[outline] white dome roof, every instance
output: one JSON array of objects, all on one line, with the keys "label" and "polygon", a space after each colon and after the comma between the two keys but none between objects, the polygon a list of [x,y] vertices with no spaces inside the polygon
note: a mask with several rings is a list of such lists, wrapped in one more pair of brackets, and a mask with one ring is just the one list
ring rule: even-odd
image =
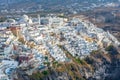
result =
[{"label": "white dome roof", "polygon": [[19,22],[21,23],[25,23],[29,21],[29,17],[27,15],[23,15],[20,20]]},{"label": "white dome roof", "polygon": [[23,15],[22,19],[26,21],[30,18],[26,15]]},{"label": "white dome roof", "polygon": [[27,23],[32,24],[33,23],[31,17],[30,19],[27,15],[23,15],[20,20],[19,22],[22,23]]},{"label": "white dome roof", "polygon": [[6,20],[6,22],[14,23],[17,22],[13,19],[10,19]]}]

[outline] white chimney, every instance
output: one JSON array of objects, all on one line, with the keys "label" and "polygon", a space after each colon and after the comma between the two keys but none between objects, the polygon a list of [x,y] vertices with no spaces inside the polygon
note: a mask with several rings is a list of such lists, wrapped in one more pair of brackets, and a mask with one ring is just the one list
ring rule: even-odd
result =
[{"label": "white chimney", "polygon": [[38,15],[38,19],[39,23],[38,21],[39,25],[41,25],[41,21],[39,13]]}]

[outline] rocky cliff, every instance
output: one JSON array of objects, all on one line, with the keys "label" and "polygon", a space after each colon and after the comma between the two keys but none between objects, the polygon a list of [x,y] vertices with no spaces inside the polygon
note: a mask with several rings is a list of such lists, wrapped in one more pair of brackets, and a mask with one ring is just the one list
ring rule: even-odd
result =
[{"label": "rocky cliff", "polygon": [[[84,59],[80,60],[82,59],[72,57],[68,52],[67,58],[68,57],[72,59],[72,61],[68,63],[63,63],[53,62],[52,67],[49,65],[48,64],[48,69],[41,72],[39,72],[39,70],[35,72],[26,79],[31,80],[119,80],[120,78],[120,71],[119,73],[120,67],[120,56],[119,52],[115,49],[116,48],[112,46],[108,46],[104,52],[102,50],[94,51],[89,55],[91,56],[88,56]],[[20,80],[22,80],[21,78]]]}]

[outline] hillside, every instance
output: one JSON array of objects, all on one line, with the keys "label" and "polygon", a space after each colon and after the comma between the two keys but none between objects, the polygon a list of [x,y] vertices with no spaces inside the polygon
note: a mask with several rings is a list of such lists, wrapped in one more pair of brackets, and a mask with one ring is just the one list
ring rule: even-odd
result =
[{"label": "hillside", "polygon": [[[99,51],[98,51],[91,53],[92,54],[88,57],[87,57],[83,60],[81,60],[70,57],[68,58],[71,58],[75,61],[68,63],[62,63],[54,62],[52,67],[51,68],[48,64],[49,69],[42,72],[39,72],[39,71],[32,74],[33,75],[28,76],[28,80],[111,80],[109,79],[115,80],[119,80],[120,76],[119,68],[120,64],[120,54],[115,54],[113,55],[109,53],[110,54],[104,54],[106,53]],[[67,54],[70,56],[68,52]],[[21,78],[20,80],[22,80]]]},{"label": "hillside", "polygon": [[27,12],[25,13],[38,12],[40,11],[45,12],[59,12],[68,14],[69,13],[71,14],[72,12],[72,14],[77,12],[78,13],[82,11],[85,11],[90,9],[94,9],[95,7],[99,7],[104,6],[109,3],[116,3],[116,4],[120,3],[119,0],[108,0],[110,1],[106,0],[84,0],[86,1],[80,0],[1,0],[0,3],[0,10],[3,10],[0,12],[4,13],[2,12],[6,12],[6,8],[7,9],[7,13],[15,13],[22,12],[20,13]]},{"label": "hillside", "polygon": [[0,0],[0,80],[3,78],[2,80],[120,80],[120,0]]}]

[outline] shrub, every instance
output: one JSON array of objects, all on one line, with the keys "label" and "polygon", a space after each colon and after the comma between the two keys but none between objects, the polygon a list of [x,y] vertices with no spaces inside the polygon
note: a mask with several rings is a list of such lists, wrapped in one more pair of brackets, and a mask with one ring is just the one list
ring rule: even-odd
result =
[{"label": "shrub", "polygon": [[116,48],[112,45],[109,46],[104,49],[109,52],[109,53],[113,55],[114,54],[118,54],[118,52]]},{"label": "shrub", "polygon": [[46,76],[47,75],[50,73],[46,70],[47,71],[43,71],[42,74]]},{"label": "shrub", "polygon": [[76,58],[75,61],[80,64],[84,64],[85,62],[85,61],[78,58]]}]

